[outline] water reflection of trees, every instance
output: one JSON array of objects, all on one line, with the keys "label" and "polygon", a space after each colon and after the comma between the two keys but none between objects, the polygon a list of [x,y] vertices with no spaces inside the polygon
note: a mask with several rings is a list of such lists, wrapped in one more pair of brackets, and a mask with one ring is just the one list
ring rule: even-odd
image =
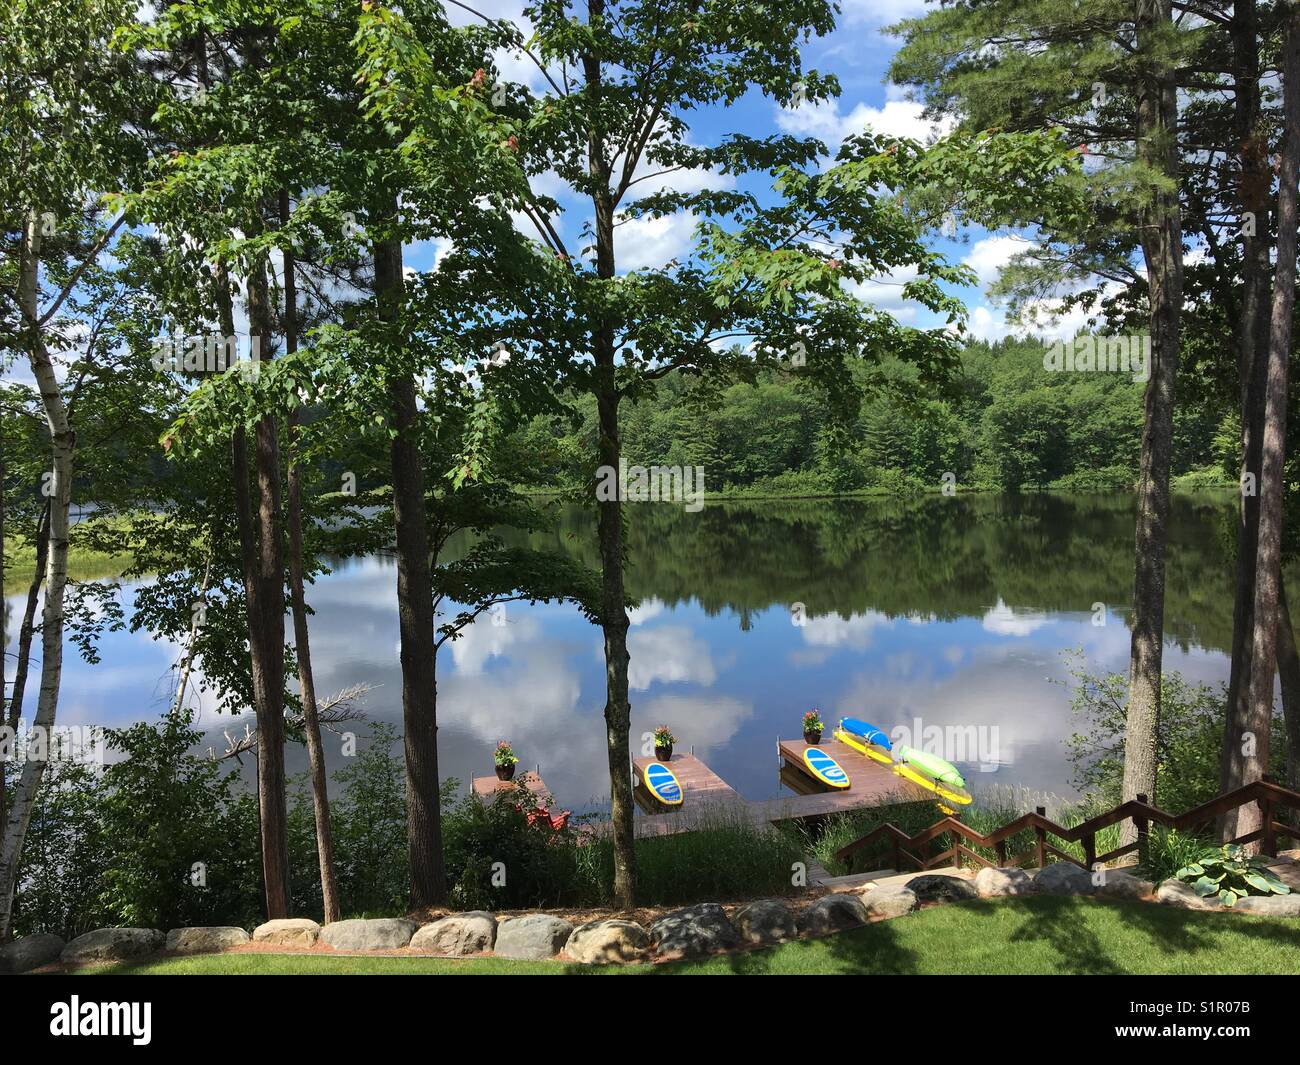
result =
[{"label": "water reflection of trees", "polygon": [[[734,610],[743,621],[760,610],[802,601],[810,616],[876,611],[890,616],[931,615],[944,619],[982,615],[1000,599],[1014,610],[1089,613],[1096,601],[1126,616],[1132,591],[1133,507],[1127,497],[1034,495],[821,500],[715,504],[694,515],[674,506],[649,504],[627,506],[629,590],[639,598],[657,598],[669,604],[695,600],[710,614]],[[1218,498],[1176,497],[1172,504],[1165,633],[1180,645],[1226,650],[1231,639],[1231,576],[1222,525],[1231,501]],[[535,538],[597,566],[592,516],[578,505],[560,506],[556,528]]]}]

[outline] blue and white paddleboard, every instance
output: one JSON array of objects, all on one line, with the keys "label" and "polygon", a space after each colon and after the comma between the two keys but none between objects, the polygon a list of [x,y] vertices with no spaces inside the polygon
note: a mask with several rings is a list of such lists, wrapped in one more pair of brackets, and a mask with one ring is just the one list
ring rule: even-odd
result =
[{"label": "blue and white paddleboard", "polygon": [[666,805],[680,805],[683,800],[683,793],[680,783],[670,768],[661,762],[656,761],[646,764],[642,771],[643,779],[647,788],[658,800]]},{"label": "blue and white paddleboard", "polygon": [[849,718],[843,718],[839,724],[842,729],[856,736],[865,742],[890,750],[892,745],[890,739],[884,732],[873,725],[859,719]]},{"label": "blue and white paddleboard", "polygon": [[807,747],[803,754],[804,762],[813,775],[822,782],[834,788],[849,788],[850,780],[844,769],[829,755],[818,747]]}]

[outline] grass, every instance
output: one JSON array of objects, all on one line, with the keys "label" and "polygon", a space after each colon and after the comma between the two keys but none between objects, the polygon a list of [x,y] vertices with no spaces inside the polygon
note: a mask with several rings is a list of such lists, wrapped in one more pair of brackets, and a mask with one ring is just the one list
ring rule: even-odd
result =
[{"label": "grass", "polygon": [[[111,579],[120,576],[135,560],[130,552],[108,552],[91,548],[83,542],[83,534],[91,528],[91,518],[71,524],[68,564],[69,578],[73,580],[90,580]],[[15,589],[29,584],[34,574],[36,562],[36,544],[12,532],[4,541],[4,553],[6,564],[12,568],[7,578]],[[120,517],[105,519],[109,526],[116,529],[126,528],[127,519]]]},{"label": "grass", "polygon": [[456,960],[403,957],[337,957],[313,955],[232,954],[163,959],[101,967],[95,973],[162,975],[326,975],[333,974],[446,975],[605,974],[614,975],[989,974],[994,975],[1123,974],[1181,975],[1292,974],[1300,970],[1300,922],[1230,914],[1196,913],[1158,905],[1055,897],[977,901],[939,907],[832,936],[697,961],[664,964],[598,968],[554,962],[520,962],[491,958]]}]

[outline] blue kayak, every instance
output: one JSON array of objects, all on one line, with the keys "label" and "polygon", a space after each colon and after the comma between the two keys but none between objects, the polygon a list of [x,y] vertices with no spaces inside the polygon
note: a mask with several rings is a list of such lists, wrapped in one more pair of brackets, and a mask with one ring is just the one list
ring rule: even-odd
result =
[{"label": "blue kayak", "polygon": [[877,745],[889,751],[892,747],[891,741],[885,733],[871,724],[854,718],[843,718],[840,723],[840,728],[849,733],[856,736],[867,743]]}]

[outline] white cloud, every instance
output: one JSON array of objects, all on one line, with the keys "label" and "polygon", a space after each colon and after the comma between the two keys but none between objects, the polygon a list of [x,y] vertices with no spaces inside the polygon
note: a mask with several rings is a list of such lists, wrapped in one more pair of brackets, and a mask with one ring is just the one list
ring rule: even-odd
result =
[{"label": "white cloud", "polygon": [[1016,613],[999,598],[997,604],[986,612],[982,620],[982,626],[986,631],[1005,636],[1025,636],[1048,624],[1049,620],[1045,614],[1038,612],[1026,612]]},{"label": "white cloud", "polygon": [[889,620],[884,614],[868,612],[863,614],[854,614],[847,618],[834,614],[810,617],[800,629],[804,642],[812,646],[846,648],[862,651],[870,645],[875,629],[889,625]]},{"label": "white cloud", "polygon": [[1037,248],[1037,244],[1024,238],[1014,235],[1004,235],[984,238],[975,242],[963,260],[964,264],[972,268],[978,276],[978,282],[983,290],[997,279],[1001,270],[1018,254]]},{"label": "white cloud", "polygon": [[847,113],[841,113],[840,101],[834,100],[803,104],[797,107],[777,109],[776,120],[779,127],[789,132],[821,139],[834,151],[846,137],[869,130],[877,134],[926,142],[943,135],[952,128],[952,120],[947,118],[931,121],[922,116],[923,106],[917,102],[901,99],[888,99],[880,109],[860,102]]},{"label": "white cloud", "polygon": [[629,666],[629,687],[642,692],[657,682],[711,684],[716,678],[716,672],[708,645],[699,639],[691,629],[683,626],[668,625],[650,629],[637,629],[628,634]]},{"label": "white cloud", "polygon": [[695,215],[686,211],[659,218],[631,218],[621,221],[615,232],[617,259],[620,270],[652,269],[662,267],[671,260],[685,257],[692,245],[692,237],[697,220]]}]

